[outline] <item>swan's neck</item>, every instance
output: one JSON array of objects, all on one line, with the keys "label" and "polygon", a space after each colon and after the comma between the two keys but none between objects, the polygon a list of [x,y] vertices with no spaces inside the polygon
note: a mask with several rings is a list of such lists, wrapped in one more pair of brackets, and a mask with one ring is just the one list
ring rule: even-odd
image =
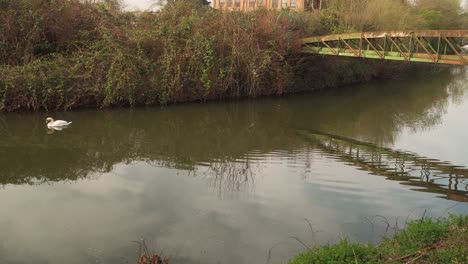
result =
[{"label": "swan's neck", "polygon": [[50,120],[46,123],[49,124],[50,124],[54,122],[54,119],[50,118],[52,119],[48,119]]}]

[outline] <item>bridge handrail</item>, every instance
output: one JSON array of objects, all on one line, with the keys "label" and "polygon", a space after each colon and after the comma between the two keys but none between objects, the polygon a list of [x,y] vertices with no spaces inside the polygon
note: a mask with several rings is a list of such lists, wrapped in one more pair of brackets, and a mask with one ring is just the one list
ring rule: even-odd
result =
[{"label": "bridge handrail", "polygon": [[309,37],[301,39],[303,48],[301,52],[312,54],[353,57],[371,59],[395,60],[399,61],[416,62],[457,65],[468,65],[468,45],[463,46],[468,37],[468,30],[405,30],[399,31],[360,32]]},{"label": "bridge handrail", "polygon": [[336,34],[321,36],[316,36],[304,38],[302,39],[303,43],[327,41],[343,39],[344,40],[354,39],[358,39],[364,37],[370,39],[374,38],[393,37],[409,37],[413,35],[416,35],[420,37],[436,37],[434,38],[443,37],[447,37],[468,38],[468,30],[405,30],[401,31],[390,31],[368,32],[360,32],[350,33]]}]

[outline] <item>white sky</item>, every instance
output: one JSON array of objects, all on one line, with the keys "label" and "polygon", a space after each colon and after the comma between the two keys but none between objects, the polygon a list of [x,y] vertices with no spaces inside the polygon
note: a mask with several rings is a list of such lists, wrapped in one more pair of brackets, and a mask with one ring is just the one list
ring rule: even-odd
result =
[{"label": "white sky", "polygon": [[123,0],[124,5],[126,10],[144,10],[149,8],[152,4],[152,0]]}]

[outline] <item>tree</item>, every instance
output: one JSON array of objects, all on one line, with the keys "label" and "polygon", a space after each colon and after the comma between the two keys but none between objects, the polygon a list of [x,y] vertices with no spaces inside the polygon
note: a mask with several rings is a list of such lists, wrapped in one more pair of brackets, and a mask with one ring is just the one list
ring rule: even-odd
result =
[{"label": "tree", "polygon": [[415,0],[415,8],[417,13],[424,21],[426,27],[430,29],[456,29],[461,27],[463,23],[463,17],[462,15],[463,11],[460,0]]}]

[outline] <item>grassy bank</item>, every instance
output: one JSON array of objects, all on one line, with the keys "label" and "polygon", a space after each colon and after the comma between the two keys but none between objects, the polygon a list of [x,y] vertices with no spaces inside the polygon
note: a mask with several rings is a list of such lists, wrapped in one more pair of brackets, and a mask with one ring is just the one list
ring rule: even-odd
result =
[{"label": "grassy bank", "polygon": [[385,238],[381,244],[376,246],[352,243],[346,240],[343,240],[337,244],[324,246],[313,248],[291,260],[289,264],[330,263],[468,263],[468,215],[453,215],[445,219],[439,219],[425,218],[407,223],[406,229],[400,232],[393,237],[389,238]]},{"label": "grassy bank", "polygon": [[[258,11],[245,13],[233,12],[221,12],[205,5],[199,0],[170,1],[158,12],[123,12],[118,1],[110,0],[100,4],[95,1],[61,0],[0,0],[0,112],[23,110],[64,110],[83,107],[96,107],[154,105],[193,101],[273,95],[345,85],[381,77],[397,77],[419,66],[388,62],[303,56],[300,52],[299,38],[305,36],[363,30],[403,29],[460,27],[466,17],[454,7],[430,5],[439,1],[416,1],[424,4],[411,5],[402,0],[349,1],[329,0],[321,12]],[[450,20],[436,20],[451,14]],[[457,0],[443,0],[447,2],[457,2]]]}]

